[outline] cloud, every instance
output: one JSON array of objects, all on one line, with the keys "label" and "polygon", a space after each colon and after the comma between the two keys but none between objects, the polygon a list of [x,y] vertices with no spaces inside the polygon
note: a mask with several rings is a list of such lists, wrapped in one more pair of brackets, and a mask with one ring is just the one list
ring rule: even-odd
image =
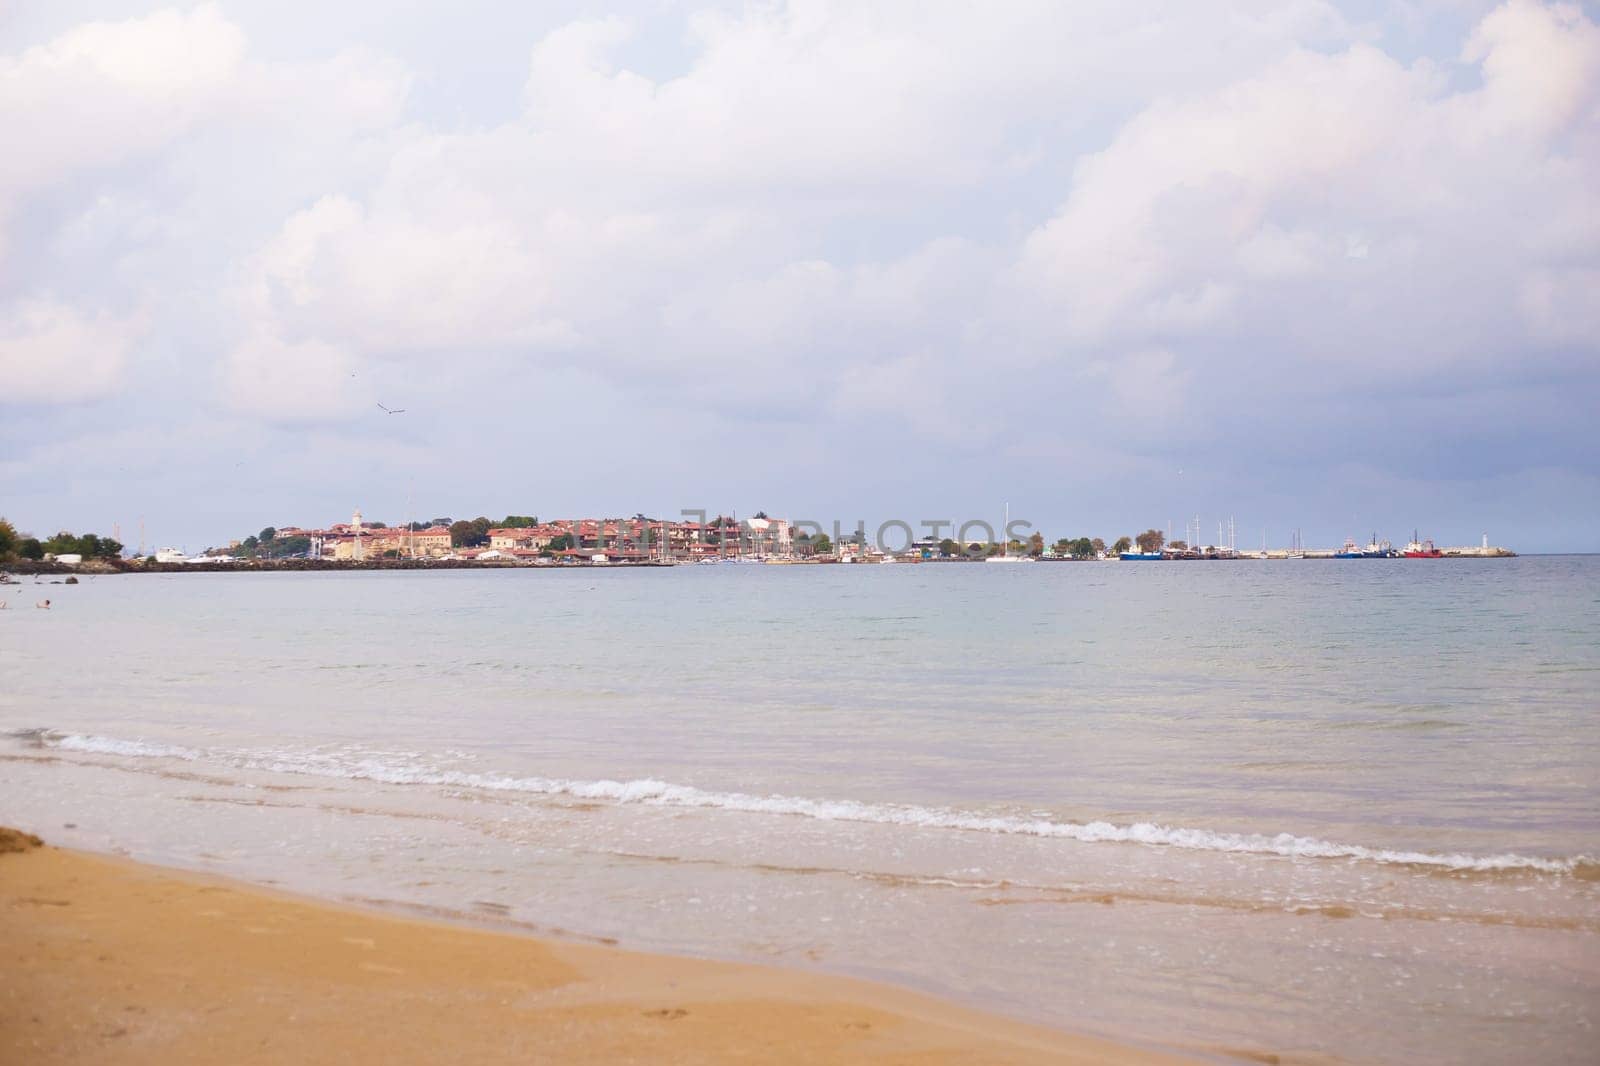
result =
[{"label": "cloud", "polygon": [[406,210],[366,209],[346,197],[326,197],[291,218],[255,260],[249,278],[248,298],[252,315],[274,318],[278,328],[288,336],[334,336],[362,349],[382,353],[435,350],[464,343],[488,346],[538,342],[562,337],[560,326],[540,321],[539,312],[548,299],[548,265],[501,219],[467,197],[455,201],[440,195]]},{"label": "cloud", "polygon": [[1560,336],[1555,323],[1589,296],[1600,246],[1594,220],[1600,97],[1600,32],[1572,7],[1513,2],[1487,15],[1464,54],[1482,65],[1482,86],[1451,93],[1431,62],[1407,66],[1365,44],[1328,55],[1299,50],[1259,74],[1200,97],[1156,103],[1129,121],[1107,147],[1078,163],[1065,201],[1052,219],[1028,236],[1018,275],[1038,302],[1036,312],[1063,344],[1134,351],[1156,343],[1180,354],[1181,365],[1225,371],[1266,358],[1338,380],[1339,361],[1396,363],[1402,375],[1507,359],[1570,361],[1569,353],[1528,351]]},{"label": "cloud", "polygon": [[84,24],[16,56],[0,56],[0,143],[27,149],[9,151],[6,167],[0,169],[0,221],[17,206],[17,198],[85,169],[107,165],[133,154],[157,149],[217,107],[217,91],[237,75],[243,61],[245,42],[241,32],[208,4],[188,12],[165,10],[144,18]]},{"label": "cloud", "polygon": [[1099,361],[1090,364],[1085,371],[1086,377],[1105,381],[1119,416],[1133,421],[1131,428],[1146,434],[1181,411],[1188,372],[1181,369],[1173,352],[1162,348],[1128,353],[1115,362]]},{"label": "cloud", "polygon": [[232,349],[224,366],[226,395],[234,408],[276,420],[291,421],[316,421],[353,413],[362,400],[354,384],[356,360],[344,348],[316,339],[291,343],[271,334],[258,334]]},{"label": "cloud", "polygon": [[1511,0],[1483,17],[1462,51],[1463,61],[1482,65],[1483,88],[1471,102],[1475,120],[1486,132],[1550,136],[1579,121],[1596,121],[1597,85],[1600,80],[1600,29],[1587,19],[1577,3],[1542,4],[1534,0]]},{"label": "cloud", "polygon": [[[1085,107],[1072,93],[1090,77],[1120,86],[1114,66],[1155,41],[1176,51],[1218,32],[1183,14],[1150,25],[1094,4],[1075,14],[1074,33],[1051,37],[1052,10],[980,23],[941,7],[908,21],[890,10],[798,4],[692,17],[692,57],[681,75],[647,78],[619,61],[639,27],[624,17],[572,22],[533,46],[519,120],[461,133],[404,127],[366,191],[331,193],[291,215],[240,269],[241,345],[258,353],[263,336],[411,366],[441,351],[510,352],[526,373],[575,363],[698,406],[783,403],[789,411],[859,412],[915,359],[920,392],[943,419],[993,424],[981,401],[1027,417],[1039,392],[967,390],[967,406],[935,394],[999,346],[1007,363],[1146,366],[1144,399],[1122,374],[1076,377],[1157,437],[1162,423],[1205,418],[1206,390],[1184,386],[1218,360],[1326,373],[1342,359],[1406,363],[1401,377],[1494,361],[1523,341],[1554,342],[1587,289],[1595,243],[1578,239],[1590,211],[1595,28],[1574,9],[1514,1],[1487,14],[1462,48],[1482,83],[1453,91],[1437,61],[1402,62],[1363,42],[1327,6],[1231,7],[1222,39],[1253,57],[1241,77],[1201,59],[1185,79],[1148,72],[1127,101],[1171,89],[1127,115],[1103,147],[1079,157],[1054,217],[1011,238],[986,218],[976,241],[941,232],[930,211],[1058,152],[1015,146],[1063,134]],[[921,244],[841,253],[849,231],[909,212]],[[797,385],[775,376],[798,361],[842,369]],[[1523,225],[1536,208],[1551,224]],[[1323,52],[1297,42],[1338,41]]]},{"label": "cloud", "polygon": [[66,404],[93,400],[109,394],[117,386],[125,368],[128,352],[142,327],[139,317],[119,318],[107,315],[89,315],[50,297],[38,296],[0,307],[0,404]]},{"label": "cloud", "polygon": [[[0,57],[0,143],[27,145],[0,180],[0,315],[31,351],[94,350],[71,374],[45,373],[30,386],[40,396],[132,394],[156,372],[193,407],[277,434],[345,423],[352,435],[384,433],[353,421],[378,398],[448,412],[482,411],[487,382],[505,427],[534,406],[572,432],[610,411],[698,428],[697,450],[734,455],[752,425],[894,449],[954,492],[966,456],[1010,454],[1017,470],[1093,446],[1096,469],[1160,469],[1159,453],[1218,444],[1245,455],[1287,432],[1336,441],[1354,411],[1457,440],[1451,408],[1489,413],[1507,464],[1578,452],[1585,430],[1564,412],[1533,419],[1546,389],[1571,398],[1596,391],[1600,294],[1600,49],[1593,17],[1574,3],[1412,4],[1403,14],[1312,0],[1207,0],[1168,6],[1023,1],[975,14],[970,4],[795,2],[637,10],[574,21],[493,45],[525,66],[484,78],[482,50],[409,40],[356,10],[324,25],[209,5],[81,25]],[[452,439],[490,477],[523,446],[495,425]],[[764,477],[753,458],[693,476]],[[153,387],[140,395],[152,418],[181,408]],[[1383,433],[1370,432],[1359,462],[1382,465]],[[467,20],[454,44],[493,33]],[[69,414],[37,431],[73,433]]]}]

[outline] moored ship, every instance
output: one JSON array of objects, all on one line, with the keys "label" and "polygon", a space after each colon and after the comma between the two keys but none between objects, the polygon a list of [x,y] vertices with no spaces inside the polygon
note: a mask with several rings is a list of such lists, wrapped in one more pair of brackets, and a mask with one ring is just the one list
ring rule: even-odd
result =
[{"label": "moored ship", "polygon": [[1437,548],[1431,539],[1421,540],[1414,530],[1413,539],[1405,548],[1401,554],[1406,558],[1444,558],[1444,553]]},{"label": "moored ship", "polygon": [[1352,538],[1347,538],[1343,547],[1332,555],[1336,559],[1354,559],[1395,558],[1400,554],[1387,540],[1379,541],[1375,535],[1366,547],[1358,547]]}]

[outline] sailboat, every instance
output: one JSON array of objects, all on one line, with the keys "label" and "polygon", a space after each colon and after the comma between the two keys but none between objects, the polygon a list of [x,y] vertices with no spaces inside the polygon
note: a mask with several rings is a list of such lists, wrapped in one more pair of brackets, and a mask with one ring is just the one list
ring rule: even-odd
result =
[{"label": "sailboat", "polygon": [[984,562],[991,563],[1018,563],[1035,561],[1030,556],[1009,554],[1008,538],[1010,521],[1009,516],[1009,503],[1005,507],[1005,521],[1001,531],[1002,543],[1005,547],[1001,553],[987,556]]}]

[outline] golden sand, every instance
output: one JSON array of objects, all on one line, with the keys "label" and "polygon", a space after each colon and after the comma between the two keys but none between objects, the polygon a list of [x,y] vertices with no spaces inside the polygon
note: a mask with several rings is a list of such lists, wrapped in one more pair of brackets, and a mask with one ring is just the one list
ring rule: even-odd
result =
[{"label": "golden sand", "polygon": [[212,878],[38,845],[36,837],[0,829],[0,1063],[465,1063],[918,1063],[1083,1063],[1150,1064],[1176,1061],[1165,1054],[1029,1026],[868,982],[552,941],[379,914],[285,896]]}]

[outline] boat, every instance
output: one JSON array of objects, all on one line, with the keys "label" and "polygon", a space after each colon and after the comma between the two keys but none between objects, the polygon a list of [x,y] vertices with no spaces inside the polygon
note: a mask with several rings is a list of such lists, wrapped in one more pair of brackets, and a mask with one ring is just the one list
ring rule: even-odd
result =
[{"label": "boat", "polygon": [[1431,539],[1421,540],[1414,530],[1413,539],[1400,554],[1405,558],[1444,558],[1443,552],[1437,548]]},{"label": "boat", "polygon": [[1119,553],[1119,560],[1124,561],[1159,561],[1168,557],[1162,552],[1152,552],[1130,551]]},{"label": "boat", "polygon": [[1401,554],[1387,540],[1379,541],[1375,535],[1366,547],[1358,547],[1352,538],[1347,538],[1342,548],[1333,554],[1334,559],[1352,559],[1395,558]]},{"label": "boat", "polygon": [[[1032,556],[1026,555],[1012,555],[1009,550],[1009,543],[1005,540],[1001,541],[1005,546],[1000,553],[985,556],[985,563],[1018,563],[1034,561]],[[1002,538],[1008,538],[1010,534],[1009,502],[1005,506],[1005,516],[1001,529]]]}]

